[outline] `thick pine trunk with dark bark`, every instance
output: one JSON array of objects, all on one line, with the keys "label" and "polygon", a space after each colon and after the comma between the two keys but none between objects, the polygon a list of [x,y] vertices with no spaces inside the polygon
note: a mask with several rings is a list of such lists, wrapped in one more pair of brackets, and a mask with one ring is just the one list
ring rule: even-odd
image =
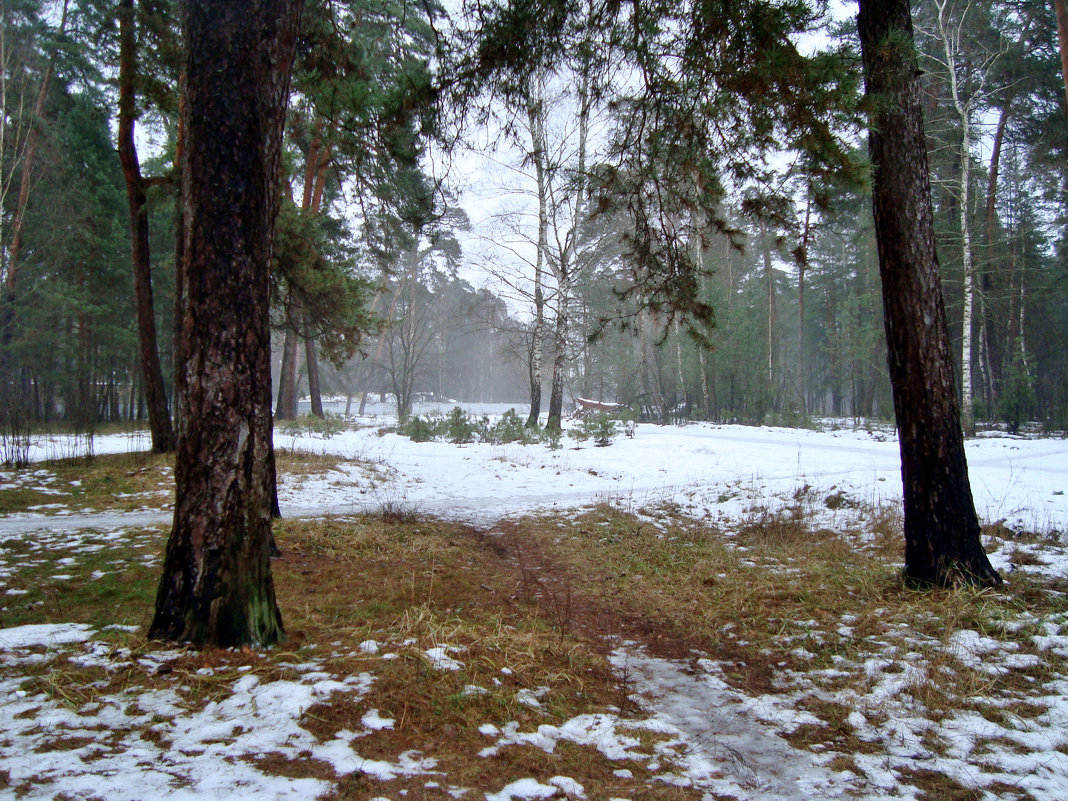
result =
[{"label": "thick pine trunk with dark bark", "polygon": [[140,362],[154,453],[166,453],[175,449],[175,441],[158,350],[152,285],[147,202],[145,187],[135,143],[136,104],[134,86],[136,71],[136,39],[133,0],[121,0],[119,9],[120,43],[118,143],[118,153],[124,176],[129,207],[132,260]]},{"label": "thick pine trunk with dark bark", "polygon": [[190,0],[182,6],[186,76],[184,187],[186,243],[182,269],[184,287],[176,386],[179,408],[175,512],[150,637],[221,646],[272,644],[284,636],[270,569],[272,416],[270,375],[269,272],[272,236],[279,195],[277,186],[282,128],[301,4],[300,0],[263,0],[242,5],[216,0]]},{"label": "thick pine trunk with dark bark", "polygon": [[911,583],[944,586],[962,582],[989,585],[1001,582],[981,547],[980,529],[970,488],[948,330],[934,242],[931,197],[909,0],[861,0],[858,21],[869,97],[874,105],[870,135],[875,225],[882,282],[889,365],[900,446],[904,494],[905,576]]}]

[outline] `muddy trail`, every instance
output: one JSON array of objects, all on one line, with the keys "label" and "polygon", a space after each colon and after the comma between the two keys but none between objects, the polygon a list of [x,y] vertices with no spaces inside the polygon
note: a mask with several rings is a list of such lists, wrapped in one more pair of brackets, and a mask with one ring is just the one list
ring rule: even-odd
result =
[{"label": "muddy trail", "polygon": [[[760,801],[847,797],[870,790],[853,775],[844,776],[825,767],[813,754],[793,747],[754,714],[761,695],[774,692],[775,676],[769,662],[759,662],[729,642],[703,640],[665,615],[640,608],[640,601],[623,591],[606,600],[583,592],[577,571],[558,555],[548,538],[530,531],[519,521],[501,521],[490,529],[465,527],[466,535],[478,545],[486,580],[482,586],[495,604],[532,606],[547,624],[582,640],[609,660],[621,690],[618,703],[624,713],[651,716],[683,732],[691,750],[689,770],[717,796]],[[582,579],[607,581],[621,576],[586,576]]]}]

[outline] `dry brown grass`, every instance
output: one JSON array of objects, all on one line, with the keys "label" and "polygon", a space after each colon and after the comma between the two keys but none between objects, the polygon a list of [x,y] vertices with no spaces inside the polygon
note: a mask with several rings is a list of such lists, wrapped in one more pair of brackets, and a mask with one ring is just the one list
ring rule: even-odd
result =
[{"label": "dry brown grass", "polygon": [[[560,723],[578,714],[601,711],[618,700],[618,684],[596,643],[554,627],[537,598],[525,591],[522,564],[503,559],[498,541],[462,526],[438,521],[400,522],[373,516],[343,520],[283,521],[277,531],[284,556],[276,564],[276,583],[294,643],[303,653],[326,651],[326,643],[345,642],[349,649],[369,638],[397,656],[390,661],[353,651],[326,659],[326,669],[344,675],[373,669],[376,680],[363,698],[339,699],[308,710],[304,725],[320,739],[331,739],[340,729],[358,730],[361,718],[372,708],[395,721],[395,727],[358,743],[360,756],[392,762],[409,750],[432,755],[451,786],[499,789],[504,777],[531,776],[543,780],[565,774],[584,785],[589,798],[621,794],[634,798],[695,799],[701,796],[690,790],[647,789],[648,772],[634,768],[634,779],[622,780],[613,773],[621,767],[596,752],[562,743],[551,755],[532,747],[508,746],[490,760],[477,755],[490,742],[477,728],[488,722],[499,727],[512,720],[526,731],[545,723]],[[389,781],[388,794],[406,793],[407,798],[447,798],[444,787],[426,787],[427,777]],[[372,787],[386,793],[387,787],[358,776],[343,777],[331,799],[366,798]],[[455,672],[436,669],[424,653],[439,645],[451,646],[463,667]],[[521,703],[518,692],[523,689],[546,688],[539,696],[540,708]]]},{"label": "dry brown grass", "polygon": [[290,478],[320,475],[335,470],[339,465],[350,461],[334,454],[316,453],[305,450],[293,449],[280,449],[275,451],[277,469],[280,474]]},{"label": "dry brown grass", "polygon": [[[0,514],[31,511],[37,506],[45,514],[54,513],[61,508],[80,511],[129,511],[141,509],[170,509],[173,505],[174,482],[173,469],[173,454],[160,455],[147,452],[98,455],[88,462],[83,458],[55,460],[39,467],[55,477],[45,485],[43,491],[34,487],[33,478],[24,479],[26,486],[0,490]],[[329,473],[344,464],[357,464],[339,456],[294,449],[276,450],[277,467],[284,480],[295,482]],[[367,470],[373,471],[373,465],[364,465]]]},{"label": "dry brown grass", "polygon": [[[491,741],[477,731],[482,724],[515,722],[524,730],[605,709],[620,700],[620,688],[597,643],[577,634],[564,633],[547,620],[539,600],[523,589],[522,568],[515,562],[503,561],[494,541],[463,526],[432,521],[400,523],[369,517],[345,520],[281,520],[276,533],[284,555],[274,563],[275,582],[290,639],[274,651],[202,649],[185,651],[154,670],[138,660],[159,648],[138,633],[107,631],[98,636],[111,644],[115,667],[87,667],[61,657],[21,671],[37,671],[25,686],[75,710],[105,695],[169,689],[178,692],[181,706],[192,712],[227,697],[239,676],[257,675],[263,681],[299,678],[296,665],[314,658],[322,669],[339,676],[371,672],[376,678],[364,696],[340,695],[305,711],[301,724],[321,740],[329,739],[342,729],[357,731],[370,708],[395,721],[395,726],[358,742],[361,757],[396,762],[402,753],[416,751],[433,756],[451,786],[497,789],[512,778],[567,775],[584,785],[588,798],[623,796],[635,799],[696,800],[699,792],[654,783],[643,762],[612,762],[596,751],[563,742],[551,753],[528,746],[507,746],[491,759],[477,756]],[[354,775],[339,779],[332,798],[367,798],[369,793],[432,799],[448,796],[426,776],[382,782]],[[138,573],[126,593],[81,610],[80,618],[96,621],[102,615],[147,617],[155,584],[155,572]],[[278,775],[334,779],[331,767],[313,759],[294,760],[276,753],[252,758],[260,770]],[[77,562],[66,569],[77,576],[57,589],[62,594],[130,544],[121,539],[89,554],[70,552]],[[449,645],[464,666],[458,671],[439,671],[425,655],[429,647]],[[69,621],[72,617],[44,604],[32,604],[20,622]],[[397,656],[389,661],[360,651],[359,643],[372,638]],[[61,736],[45,744],[48,749],[74,749],[81,743]],[[539,708],[520,702],[519,690],[539,689]],[[138,537],[154,536],[157,555],[163,548],[165,533],[139,532]],[[633,778],[621,778],[614,773],[624,766],[632,770]],[[141,737],[156,736],[147,723]],[[644,735],[651,753],[655,737]]]},{"label": "dry brown grass", "polygon": [[[31,488],[0,490],[0,513],[32,510],[36,506],[60,505],[69,510],[127,511],[145,508],[169,508],[173,503],[173,456],[138,452],[97,456],[88,465],[83,458],[50,462],[40,468],[54,475],[54,480],[46,484],[47,490],[43,492]],[[44,508],[45,514],[57,510]]]},{"label": "dry brown grass", "polygon": [[[136,659],[159,648],[138,633],[107,631],[99,635],[129,664],[111,671],[55,659],[48,668],[23,667],[32,688],[75,709],[103,693],[182,687],[182,704],[191,711],[226,697],[236,679],[251,672],[265,680],[298,678],[295,665],[313,660],[338,677],[372,672],[377,678],[363,697],[339,695],[306,711],[301,725],[324,741],[343,729],[354,731],[371,708],[396,724],[358,742],[361,757],[393,761],[409,750],[433,756],[452,786],[499,790],[505,778],[569,776],[583,784],[589,798],[695,800],[701,794],[655,782],[642,762],[612,763],[591,749],[563,742],[551,753],[526,746],[507,746],[491,759],[477,756],[490,743],[477,727],[514,721],[525,731],[590,712],[632,708],[629,683],[608,668],[605,636],[639,641],[654,654],[688,659],[699,653],[718,663],[728,684],[749,694],[795,692],[798,678],[828,667],[861,664],[873,654],[895,653],[889,676],[921,661],[927,671],[903,691],[935,720],[969,709],[1006,724],[1043,714],[1026,694],[1065,671],[1064,660],[1044,652],[1038,665],[994,675],[966,666],[946,647],[952,632],[968,629],[1015,644],[1018,654],[1034,654],[1034,626],[1006,626],[1025,610],[1037,617],[1068,612],[1068,584],[1019,574],[999,592],[960,589],[918,593],[900,582],[901,520],[892,510],[870,510],[863,531],[832,531],[809,526],[804,504],[827,501],[805,496],[781,514],[755,513],[728,530],[684,518],[676,508],[628,513],[607,505],[580,512],[507,520],[490,533],[408,514],[279,521],[274,529],[284,555],[274,562],[275,584],[289,639],[275,651],[186,651],[158,671],[140,665]],[[78,545],[40,550],[32,541],[13,539],[0,544],[0,561],[13,567],[4,582],[27,594],[7,597],[0,619],[4,625],[41,622],[147,622],[159,571],[143,557],[162,553],[166,532],[144,529],[113,540],[86,538]],[[821,721],[796,728],[788,737],[796,747],[836,753],[831,765],[851,770],[852,755],[879,753],[881,742],[861,739],[849,721],[853,698],[863,698],[878,680],[859,670],[812,680],[798,705]],[[147,493],[167,482],[165,459],[138,466],[117,459],[112,463],[65,467],[92,500],[121,478]],[[445,788],[426,776],[383,783],[354,775],[339,779],[332,799],[363,799],[380,794],[417,799],[446,799]],[[253,758],[260,770],[279,775],[331,778],[332,770],[323,762],[266,753]],[[928,770],[905,777],[930,798],[972,798],[976,792]],[[338,459],[298,453],[278,456],[286,475],[311,475],[336,469]],[[452,646],[461,670],[439,671],[425,653],[434,646]],[[545,688],[535,709],[519,701],[519,690]],[[359,650],[366,639],[396,656],[389,660]],[[923,746],[937,754],[945,745],[932,733]],[[869,723],[879,725],[878,710],[864,709]],[[614,775],[621,766],[633,771],[630,780]],[[72,578],[55,582],[48,577],[61,570]],[[76,748],[61,738],[48,747]]]},{"label": "dry brown grass", "polygon": [[874,610],[902,591],[894,567],[830,531],[808,529],[802,520],[768,515],[747,522],[734,531],[711,529],[694,522],[658,527],[600,506],[569,521],[558,518],[530,518],[518,521],[516,537],[539,544],[565,566],[577,592],[635,616],[655,619],[658,627],[711,652],[722,652],[741,640],[752,653],[771,647],[799,621],[816,621],[816,629],[851,614],[857,618],[854,627],[859,634],[879,627]]}]

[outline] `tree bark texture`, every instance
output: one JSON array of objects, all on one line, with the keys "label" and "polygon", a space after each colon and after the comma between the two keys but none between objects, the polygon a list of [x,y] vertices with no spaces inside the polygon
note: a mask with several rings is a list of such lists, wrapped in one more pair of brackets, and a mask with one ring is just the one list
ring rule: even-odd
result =
[{"label": "tree bark texture", "polygon": [[1063,83],[1064,83],[1066,100],[1065,113],[1068,117],[1068,7],[1065,0],[1053,0],[1057,22],[1059,51],[1061,62]]},{"label": "tree bark texture", "polygon": [[548,246],[548,195],[545,133],[540,90],[535,98],[533,87],[526,107],[532,143],[531,159],[535,168],[538,196],[538,235],[534,276],[534,321],[531,335],[532,341],[529,353],[528,372],[530,392],[530,407],[526,424],[526,428],[538,428],[542,397],[542,375],[543,343],[545,328],[545,298],[543,284],[544,263]]},{"label": "tree bark texture", "polygon": [[[308,215],[317,215],[321,209],[331,155],[330,147],[324,144],[321,137],[322,129],[322,119],[317,119],[315,125],[315,135],[311,141],[306,159],[302,204],[302,213]],[[319,371],[315,337],[310,333],[314,330],[310,316],[306,309],[303,314],[302,325],[304,335],[311,413],[320,418],[324,417],[319,377]],[[296,396],[296,383],[294,379],[292,386],[293,395],[292,404],[295,417],[298,407],[298,400]]]},{"label": "tree bark texture", "polygon": [[282,131],[302,0],[263,0],[239,4],[218,0],[189,0],[182,5],[186,76],[185,201],[186,248],[183,261],[184,283],[179,366],[176,379],[179,417],[174,525],[168,545],[150,637],[227,647],[245,644],[270,645],[284,636],[270,569],[272,424],[270,402],[269,270],[273,231],[279,196],[278,181]]},{"label": "tree bark texture", "polygon": [[[182,342],[183,312],[185,301],[185,275],[182,267],[187,249],[188,230],[186,224],[186,187],[190,179],[187,162],[185,158],[186,122],[186,80],[184,67],[179,75],[178,115],[175,154],[175,171],[178,178],[177,183],[175,213],[174,298],[172,331],[174,360],[176,379],[183,352]],[[176,380],[174,388],[173,421],[177,448],[177,432],[181,425],[181,408],[177,397],[178,389]]]},{"label": "tree bark texture", "polygon": [[945,586],[964,582],[990,586],[1001,582],[982,549],[979,524],[971,495],[949,337],[934,240],[931,196],[909,0],[861,0],[858,22],[868,95],[874,106],[869,145],[873,171],[873,208],[882,282],[889,366],[901,453],[904,496],[905,578],[921,586]]},{"label": "tree bark texture", "polygon": [[[1000,171],[1000,159],[1012,106],[1012,97],[1003,100],[999,113],[999,118],[992,145],[986,193],[985,222],[984,220],[986,249],[985,270],[981,279],[981,299],[990,297],[995,284],[995,249],[997,233],[997,221],[996,204]],[[995,328],[995,322],[991,317],[991,305],[984,301],[981,323],[981,345],[984,349],[985,359],[983,363],[986,389],[986,407],[990,416],[997,407],[997,394],[994,379],[994,374],[1001,375],[992,343],[991,330]]]},{"label": "tree bark texture", "polygon": [[[316,345],[316,339],[311,336],[305,336],[305,355],[311,405],[311,413],[320,418],[325,418],[322,402],[318,361]],[[304,318],[305,331],[312,331],[310,316],[305,311]]]},{"label": "tree bark texture", "polygon": [[140,362],[147,405],[153,452],[164,453],[175,450],[175,440],[158,350],[152,285],[147,200],[134,135],[137,114],[134,84],[136,73],[136,35],[134,13],[134,0],[121,0],[119,11],[120,42],[118,152],[124,176],[129,209],[133,275]]},{"label": "tree bark texture", "polygon": [[775,344],[776,312],[776,297],[772,259],[766,222],[760,221],[760,231],[766,284],[768,308],[767,329],[767,381],[769,398],[775,394],[774,368],[774,361],[776,353]]},{"label": "tree bark texture", "polygon": [[569,327],[566,292],[566,286],[562,285],[559,290],[558,308],[556,314],[553,342],[554,356],[551,385],[546,428],[551,431],[562,431],[562,422],[564,384],[566,369],[568,341],[567,335]]},{"label": "tree bark texture", "polygon": [[296,419],[298,415],[297,381],[299,372],[299,335],[295,322],[302,314],[302,307],[293,295],[287,305],[287,321],[283,346],[283,354],[279,377],[278,396],[275,417],[280,420],[289,420]]}]

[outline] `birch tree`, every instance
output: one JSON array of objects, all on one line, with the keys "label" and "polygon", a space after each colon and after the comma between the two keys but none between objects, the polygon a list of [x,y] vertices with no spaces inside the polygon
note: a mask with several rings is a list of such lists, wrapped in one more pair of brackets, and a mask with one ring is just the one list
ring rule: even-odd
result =
[{"label": "birch tree", "polygon": [[948,88],[949,98],[955,111],[960,135],[957,197],[963,283],[961,382],[962,424],[966,433],[974,434],[974,323],[976,299],[976,282],[971,227],[971,198],[973,131],[976,113],[989,102],[992,92],[989,83],[992,67],[1000,54],[998,50],[986,51],[978,40],[970,17],[979,14],[968,1],[961,7],[949,0],[934,0],[937,14],[935,35],[941,46],[941,53],[936,59],[942,68]]}]

